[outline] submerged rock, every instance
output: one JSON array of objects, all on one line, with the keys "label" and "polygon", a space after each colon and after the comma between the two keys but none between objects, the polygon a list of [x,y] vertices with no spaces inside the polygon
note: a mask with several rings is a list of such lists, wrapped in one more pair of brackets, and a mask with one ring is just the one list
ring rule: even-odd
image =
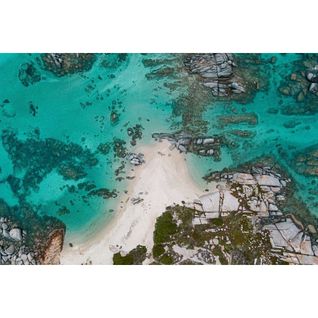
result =
[{"label": "submerged rock", "polygon": [[19,74],[18,75],[19,79],[23,85],[27,87],[36,83],[40,81],[41,79],[41,75],[40,73],[35,66],[34,63],[30,62],[32,63],[26,63],[22,64],[19,70]]},{"label": "submerged rock", "polygon": [[314,176],[318,176],[318,146],[316,145],[305,149],[301,152],[297,153],[296,154],[293,160],[293,163],[297,172],[300,173],[304,175]]},{"label": "submerged rock", "polygon": [[290,105],[284,106],[282,112],[286,115],[294,115],[313,114],[318,111],[318,63],[317,65],[318,59],[316,54],[302,54],[302,58],[293,62],[292,66],[293,72],[291,76],[287,76],[281,83],[278,89],[279,92],[284,95],[293,97],[299,105]]}]

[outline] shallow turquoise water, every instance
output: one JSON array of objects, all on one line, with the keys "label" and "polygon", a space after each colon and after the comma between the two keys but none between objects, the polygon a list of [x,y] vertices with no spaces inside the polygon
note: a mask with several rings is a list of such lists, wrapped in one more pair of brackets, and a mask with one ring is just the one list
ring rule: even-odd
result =
[{"label": "shallow turquoise water", "polygon": [[[168,104],[171,98],[164,90],[159,93],[153,90],[158,88],[158,83],[147,81],[140,56],[136,55],[129,56],[129,65],[117,70],[109,70],[101,68],[97,62],[92,69],[83,76],[77,75],[61,78],[57,78],[46,72],[46,79],[25,88],[17,78],[19,65],[34,58],[25,54],[1,55],[0,100],[9,99],[11,104],[5,105],[6,109],[1,112],[1,129],[11,127],[18,135],[19,139],[25,139],[35,128],[39,129],[41,138],[53,138],[66,142],[71,141],[94,151],[101,142],[111,141],[115,136],[128,141],[128,137],[123,125],[127,123],[134,125],[140,123],[144,128],[144,142],[150,141],[152,130],[168,130],[168,124],[166,120],[169,116],[170,110]],[[36,205],[41,205],[39,213],[47,214],[56,216],[57,208],[54,202],[70,207],[72,213],[60,217],[66,224],[69,231],[78,231],[94,225],[104,213],[106,218],[112,213],[108,211],[115,208],[117,200],[105,200],[98,198],[90,198],[88,202],[84,203],[79,196],[69,193],[65,185],[77,184],[86,180],[74,181],[67,181],[53,170],[39,185],[39,189],[32,191],[26,199]],[[121,190],[125,189],[125,181],[119,182],[114,179],[114,171],[119,165],[119,160],[114,160],[109,156],[98,155],[99,164],[88,171],[87,180],[93,180],[97,186],[111,189],[115,188]],[[13,173],[13,166],[1,143],[0,147],[1,163],[1,171],[0,180],[4,180],[9,175]],[[110,123],[110,107],[114,101],[123,103],[125,110],[120,116],[120,123],[114,127]],[[16,204],[17,200],[6,182],[1,182],[0,187],[0,195],[10,204]],[[38,114],[34,117],[29,114],[29,101],[38,106]],[[96,82],[96,88],[90,93],[86,93],[85,88],[93,78]],[[80,107],[80,102],[91,101],[93,105],[84,109]],[[114,74],[115,78],[110,80],[106,77],[110,74]],[[103,100],[96,100],[97,95],[103,96]],[[98,75],[106,79],[97,81]],[[74,200],[74,205],[70,205],[69,200]],[[15,171],[16,176],[20,173]],[[155,103],[153,107],[150,102]]]},{"label": "shallow turquoise water", "polygon": [[[172,103],[184,89],[181,84],[178,90],[170,90],[164,85],[173,79],[166,77],[149,80],[146,76],[153,68],[145,67],[141,61],[146,57],[140,54],[129,54],[126,60],[117,67],[102,67],[101,61],[104,57],[99,55],[91,70],[86,73],[57,78],[51,73],[41,70],[42,80],[27,87],[23,86],[18,78],[18,70],[22,63],[33,61],[37,55],[19,54],[0,54],[0,102],[6,98],[11,102],[0,108],[0,119],[1,131],[10,128],[16,133],[19,140],[24,140],[33,135],[36,128],[40,133],[40,139],[51,138],[67,143],[72,142],[94,153],[98,161],[98,165],[86,169],[86,177],[79,180],[66,180],[54,169],[33,189],[28,192],[25,199],[36,207],[39,214],[46,214],[56,216],[66,223],[69,233],[92,230],[99,224],[101,218],[110,218],[118,202],[118,198],[104,200],[99,197],[90,197],[84,200],[82,191],[70,193],[69,188],[85,181],[93,181],[99,188],[117,189],[119,193],[125,190],[126,181],[115,180],[115,170],[120,166],[122,159],[114,158],[111,150],[106,156],[95,152],[100,143],[110,142],[116,137],[126,141],[128,149],[134,149],[129,144],[130,137],[126,133],[126,128],[140,123],[144,129],[141,143],[151,143],[151,133],[173,131],[173,124],[180,122],[180,118],[172,116]],[[311,183],[312,177],[307,177],[297,174],[289,164],[290,157],[279,154],[277,150],[278,146],[287,152],[301,150],[306,147],[317,143],[318,130],[317,115],[290,116],[268,113],[269,108],[278,107],[282,98],[277,91],[280,80],[290,73],[291,62],[299,59],[299,55],[275,55],[277,60],[274,65],[269,65],[269,88],[265,91],[259,91],[251,102],[244,105],[237,102],[221,102],[211,101],[202,115],[203,119],[208,121],[208,134],[220,134],[232,129],[241,129],[254,131],[255,137],[244,140],[240,138],[237,149],[222,149],[222,161],[216,162],[208,158],[202,158],[189,154],[187,158],[192,175],[200,184],[205,185],[202,176],[208,172],[234,166],[262,155],[272,154],[286,168],[296,181],[298,188],[298,194],[307,204],[312,212],[318,216],[318,210],[315,199],[310,198]],[[24,171],[15,168],[2,144],[0,142],[0,196],[11,206],[19,204],[19,200],[6,181],[7,176],[23,177]],[[238,124],[223,128],[219,127],[216,120],[218,116],[232,113],[234,108],[237,113],[252,112],[257,114],[259,122],[256,126]],[[112,104],[120,114],[118,125],[113,125],[110,120]],[[301,123],[292,129],[285,128],[283,124],[294,119]],[[153,59],[172,58],[169,54],[152,54],[146,56]],[[70,210],[69,214],[61,215],[57,214],[58,209],[65,206]],[[36,116],[30,115],[30,102],[38,108]],[[284,103],[293,102],[289,97],[284,97]],[[80,105],[87,102],[91,103],[86,108]],[[274,55],[263,55],[264,59]]]}]

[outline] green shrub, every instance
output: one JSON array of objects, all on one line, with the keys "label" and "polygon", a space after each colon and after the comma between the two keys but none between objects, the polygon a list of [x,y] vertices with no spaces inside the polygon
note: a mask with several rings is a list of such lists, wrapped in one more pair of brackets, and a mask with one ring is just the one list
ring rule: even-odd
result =
[{"label": "green shrub", "polygon": [[154,236],[154,243],[156,244],[160,244],[165,242],[169,240],[169,237],[177,232],[177,225],[173,219],[172,213],[170,211],[166,211],[159,217],[157,219],[155,227]]},{"label": "green shrub", "polygon": [[164,246],[161,244],[155,244],[153,247],[152,253],[153,251],[153,257],[156,258],[163,254],[165,251]]},{"label": "green shrub", "polygon": [[166,255],[164,255],[160,258],[160,262],[165,265],[169,265],[173,264],[173,258],[171,256],[164,254]]},{"label": "green shrub", "polygon": [[116,265],[138,265],[142,264],[146,257],[147,250],[145,246],[139,245],[134,249],[132,250],[126,255],[125,256],[121,256],[120,252],[117,253],[113,255],[113,264]]}]

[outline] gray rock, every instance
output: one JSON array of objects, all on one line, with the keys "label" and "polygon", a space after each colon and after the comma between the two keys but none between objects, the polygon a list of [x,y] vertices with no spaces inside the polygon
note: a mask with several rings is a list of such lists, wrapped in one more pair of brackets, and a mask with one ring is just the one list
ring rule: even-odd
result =
[{"label": "gray rock", "polygon": [[135,154],[137,153],[131,153],[127,155],[127,158],[130,163],[136,166],[140,165],[145,162],[144,157],[145,156],[141,153]]},{"label": "gray rock", "polygon": [[236,66],[233,60],[233,56],[231,54],[221,53],[211,53],[209,54],[193,54],[189,56],[185,59],[184,63],[190,73],[197,74],[201,77],[201,81],[204,86],[210,88],[213,95],[216,96],[229,96],[231,93],[240,94],[246,91],[243,85],[238,81],[242,81],[239,77],[235,75],[233,68]]},{"label": "gray rock", "polygon": [[9,232],[7,230],[3,230],[2,235],[6,238],[10,238]]},{"label": "gray rock", "polygon": [[309,91],[312,93],[316,94],[318,91],[318,83],[311,83],[310,88],[309,86]]},{"label": "gray rock", "polygon": [[3,230],[7,230],[8,229],[8,225],[6,223],[2,223],[2,228]]},{"label": "gray rock", "polygon": [[205,138],[204,140],[203,138],[203,142],[204,146],[206,144],[212,144],[216,141],[215,140],[214,138]]},{"label": "gray rock", "polygon": [[16,241],[21,241],[22,239],[22,233],[21,229],[18,228],[14,228],[10,230],[9,234],[12,239]]},{"label": "gray rock", "polygon": [[5,252],[7,255],[11,255],[15,252],[15,248],[13,244],[11,244],[6,250],[5,248]]},{"label": "gray rock", "polygon": [[182,152],[185,152],[183,153],[187,152],[187,148],[186,150],[185,146],[181,145],[178,145],[178,149]]},{"label": "gray rock", "polygon": [[21,259],[24,263],[29,260],[28,259],[28,258],[26,254],[22,254],[20,258],[21,258]]}]

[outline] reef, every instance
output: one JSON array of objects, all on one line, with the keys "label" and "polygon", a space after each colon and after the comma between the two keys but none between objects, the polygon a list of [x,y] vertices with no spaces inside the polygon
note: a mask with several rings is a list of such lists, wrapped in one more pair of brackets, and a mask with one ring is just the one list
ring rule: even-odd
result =
[{"label": "reef", "polygon": [[297,172],[304,175],[314,176],[318,176],[318,145],[315,145],[305,149],[301,152],[297,153],[294,158],[293,163]]},{"label": "reef", "polygon": [[45,69],[53,73],[58,77],[87,71],[91,69],[96,59],[95,54],[87,53],[46,53],[41,56],[43,64]]},{"label": "reef", "polygon": [[18,77],[20,81],[23,85],[27,87],[32,85],[40,81],[41,79],[41,75],[40,73],[34,64],[34,63],[30,62],[32,63],[26,63],[22,64],[19,70]]},{"label": "reef", "polygon": [[129,54],[125,53],[113,53],[109,54],[103,54],[100,65],[105,68],[110,69],[117,69],[124,65],[129,59]]},{"label": "reef", "polygon": [[244,124],[251,125],[253,126],[258,124],[258,118],[256,114],[254,113],[246,113],[242,114],[238,114],[224,115],[218,117],[218,120],[219,124],[222,128],[228,125],[235,124]]},{"label": "reef", "polygon": [[88,194],[88,195],[93,196],[97,196],[101,197],[105,199],[114,198],[118,197],[116,196],[118,195],[116,190],[111,190],[104,188],[98,188],[100,189],[95,189],[90,191]]},{"label": "reef", "polygon": [[137,144],[137,140],[141,140],[142,138],[142,131],[145,129],[139,124],[136,125],[132,127],[128,127],[127,130],[127,135],[131,137],[131,141],[130,142],[132,146],[135,146]]},{"label": "reef", "polygon": [[15,169],[20,171],[24,171],[24,176],[22,177],[20,186],[16,185],[15,190],[21,191],[27,193],[30,188],[37,189],[38,185],[44,178],[48,174],[54,169],[66,179],[78,180],[86,176],[85,169],[95,166],[98,162],[94,155],[90,150],[84,149],[80,146],[74,143],[67,143],[51,138],[42,139],[38,138],[28,138],[24,140],[19,140],[14,132],[9,130],[2,131],[2,142],[5,149],[8,153]]},{"label": "reef", "polygon": [[[178,97],[174,98],[172,102],[172,115],[173,121],[171,127],[172,130],[184,130],[192,133],[201,134],[205,134],[208,130],[209,123],[202,116],[206,109],[213,106],[214,102],[221,101],[230,101],[234,100],[240,102],[241,104],[246,103],[254,97],[257,91],[268,89],[268,80],[266,65],[268,61],[263,59],[257,54],[241,54],[211,53],[209,54],[170,54],[168,58],[159,57],[152,59],[147,58],[143,60],[143,64],[148,68],[150,68],[150,72],[146,74],[147,79],[152,80],[157,80],[164,79],[164,87],[168,89],[172,92],[178,91]],[[177,121],[180,117],[181,122]]]}]

